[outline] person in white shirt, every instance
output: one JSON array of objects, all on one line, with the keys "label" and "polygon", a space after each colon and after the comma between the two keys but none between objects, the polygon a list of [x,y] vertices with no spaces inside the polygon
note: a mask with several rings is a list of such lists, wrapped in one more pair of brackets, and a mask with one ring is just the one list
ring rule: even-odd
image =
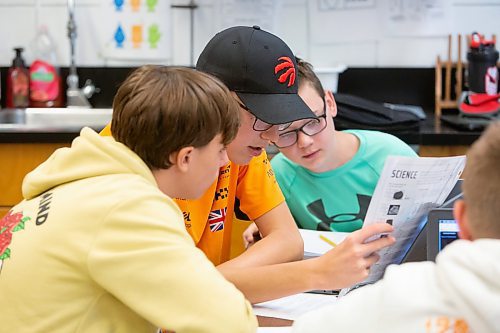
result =
[{"label": "person in white shirt", "polygon": [[436,263],[431,262],[409,263],[388,268],[383,279],[375,284],[358,289],[341,298],[332,305],[306,314],[295,321],[293,328],[293,333],[310,332],[406,332],[461,332],[491,333],[500,331],[500,204],[500,121],[490,124],[490,126],[468,152],[463,184],[464,199],[456,202],[454,208],[454,215],[460,228],[459,235],[460,239],[447,246],[437,257]]}]

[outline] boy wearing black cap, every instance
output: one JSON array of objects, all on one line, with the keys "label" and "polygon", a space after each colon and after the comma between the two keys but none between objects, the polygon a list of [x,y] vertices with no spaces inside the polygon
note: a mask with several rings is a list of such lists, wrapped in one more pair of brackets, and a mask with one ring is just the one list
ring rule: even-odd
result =
[{"label": "boy wearing black cap", "polygon": [[[215,76],[226,84],[240,105],[241,125],[236,138],[227,147],[230,163],[220,169],[219,178],[200,200],[176,200],[184,214],[186,228],[195,241],[226,278],[235,284],[251,302],[255,303],[313,289],[337,289],[351,285],[366,278],[370,267],[378,258],[374,252],[393,243],[393,237],[381,238],[368,244],[363,244],[366,239],[377,233],[392,231],[392,227],[386,224],[374,225],[354,233],[340,245],[321,257],[299,262],[303,255],[303,243],[297,228],[276,181],[264,149],[269,143],[278,140],[278,132],[297,120],[316,117],[298,95],[297,65],[293,53],[281,39],[254,26],[229,28],[216,35],[207,45],[199,57],[197,69]],[[258,225],[264,238],[237,258],[229,260],[232,221],[235,202],[239,203],[241,210]]]}]

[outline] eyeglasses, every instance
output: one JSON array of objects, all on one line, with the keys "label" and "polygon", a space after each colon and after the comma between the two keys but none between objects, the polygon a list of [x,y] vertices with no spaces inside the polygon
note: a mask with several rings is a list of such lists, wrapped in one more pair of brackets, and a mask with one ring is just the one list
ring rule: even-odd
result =
[{"label": "eyeglasses", "polygon": [[315,135],[319,133],[325,129],[327,125],[326,116],[326,109],[324,114],[310,120],[300,127],[280,134],[278,140],[273,144],[279,148],[285,148],[293,145],[297,142],[298,138],[299,131],[309,136]]},{"label": "eyeglasses", "polygon": [[282,131],[288,128],[292,123],[292,122],[281,124],[274,125],[263,121],[253,114],[253,112],[247,107],[239,101],[237,101],[240,107],[250,113],[254,118],[255,116],[255,120],[253,124],[253,130],[261,132],[266,131],[273,127],[273,126],[277,126],[278,127],[278,131]]}]

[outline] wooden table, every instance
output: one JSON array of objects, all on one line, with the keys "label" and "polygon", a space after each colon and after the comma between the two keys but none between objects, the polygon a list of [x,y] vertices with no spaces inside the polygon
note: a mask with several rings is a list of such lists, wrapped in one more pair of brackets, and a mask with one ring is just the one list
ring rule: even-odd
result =
[{"label": "wooden table", "polygon": [[291,320],[277,318],[269,317],[257,316],[259,327],[274,327],[291,326],[294,322]]}]

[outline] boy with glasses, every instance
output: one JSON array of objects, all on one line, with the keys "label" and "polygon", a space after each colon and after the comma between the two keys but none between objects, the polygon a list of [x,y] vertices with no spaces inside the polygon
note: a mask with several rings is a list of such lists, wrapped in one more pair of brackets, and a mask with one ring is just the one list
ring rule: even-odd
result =
[{"label": "boy with glasses", "polygon": [[[327,121],[326,104],[322,115],[320,115],[315,118],[308,120],[302,125],[296,128],[291,129],[286,131],[285,132],[286,128],[280,129],[279,139],[273,144],[281,149],[289,147],[294,145],[298,140],[300,132],[301,132],[308,136],[313,136],[325,129],[327,125]],[[287,128],[291,126],[289,125]]]},{"label": "boy with glasses", "polygon": [[311,65],[303,60],[298,59],[299,95],[319,118],[313,120],[301,120],[294,123],[287,129],[279,133],[279,138],[274,142],[281,152],[271,161],[279,184],[286,198],[288,205],[300,228],[319,230],[350,232],[361,228],[368,206],[387,156],[393,155],[408,156],[416,156],[415,152],[405,143],[392,135],[376,131],[356,130],[339,131],[335,129],[334,119],[337,111],[334,97],[331,91],[324,91],[322,86]]},{"label": "boy with glasses", "polygon": [[[361,228],[373,193],[386,158],[390,155],[416,156],[415,152],[406,144],[392,135],[375,131],[357,130],[337,131],[333,123],[337,111],[334,97],[332,91],[325,91],[311,64],[297,58],[298,65],[299,95],[313,111],[317,117],[315,119],[299,120],[280,132],[274,143],[281,151],[271,161],[276,177],[297,225],[301,228],[314,230],[351,232]],[[254,244],[254,237],[259,237],[255,225],[251,225],[244,233],[245,245]]]}]

